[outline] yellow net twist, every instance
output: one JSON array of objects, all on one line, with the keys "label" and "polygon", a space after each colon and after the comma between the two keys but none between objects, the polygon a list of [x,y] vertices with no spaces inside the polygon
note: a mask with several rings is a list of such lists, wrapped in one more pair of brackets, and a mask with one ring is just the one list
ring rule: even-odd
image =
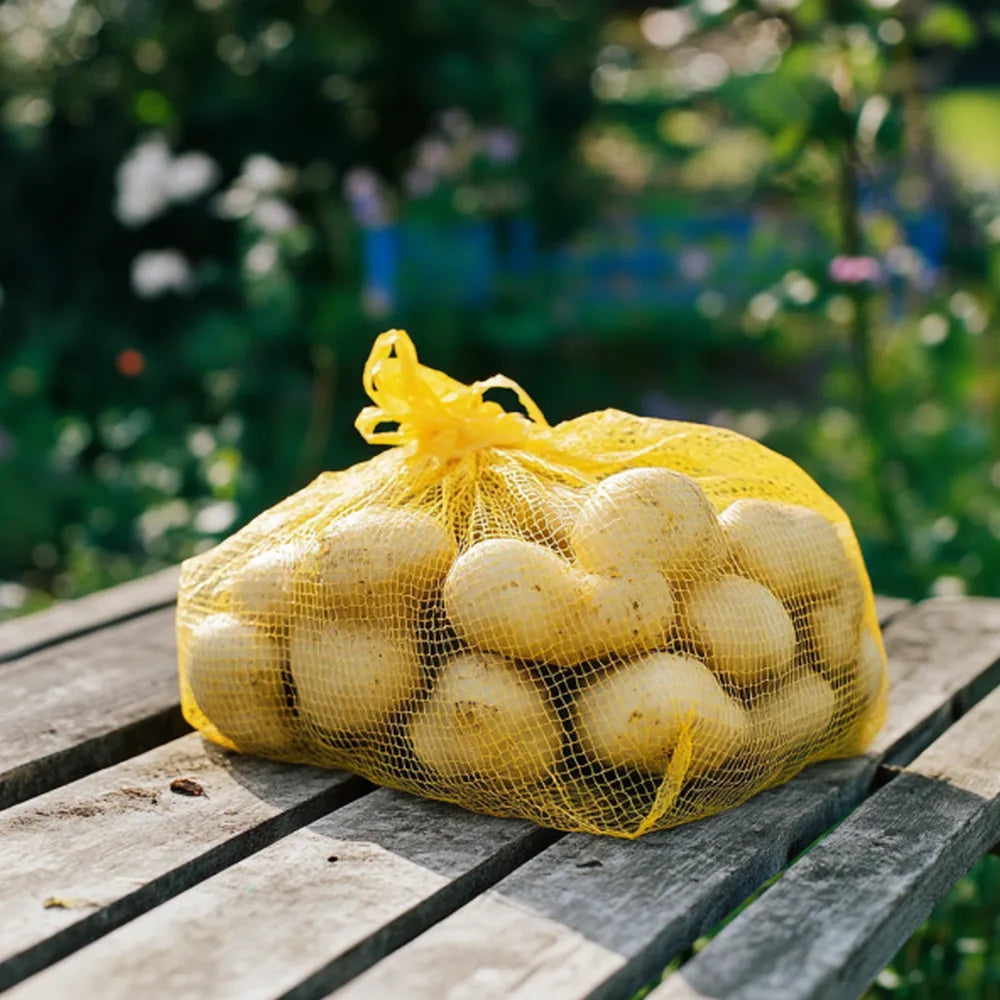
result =
[{"label": "yellow net twist", "polygon": [[[378,783],[498,815],[524,817],[552,827],[631,837],[715,813],[792,776],[812,761],[858,753],[886,718],[885,660],[870,586],[855,537],[844,513],[799,467],[756,442],[724,429],[602,410],[551,427],[527,392],[503,375],[466,385],[421,364],[407,334],[392,330],[377,338],[363,374],[371,403],[357,418],[356,428],[371,444],[392,446],[365,463],[320,477],[213,549],[183,564],[177,616],[182,711],[208,738],[230,748],[280,759],[349,769]],[[510,412],[483,395],[494,388],[513,391],[525,412]]]}]

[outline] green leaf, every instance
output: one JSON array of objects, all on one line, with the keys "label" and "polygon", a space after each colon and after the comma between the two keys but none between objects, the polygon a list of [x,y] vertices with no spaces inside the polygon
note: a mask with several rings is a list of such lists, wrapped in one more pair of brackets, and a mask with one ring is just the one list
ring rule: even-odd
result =
[{"label": "green leaf", "polygon": [[945,45],[960,49],[971,48],[977,42],[977,31],[974,23],[967,13],[958,5],[949,3],[938,3],[931,7],[920,22],[917,29],[917,36],[920,41],[929,45]]}]

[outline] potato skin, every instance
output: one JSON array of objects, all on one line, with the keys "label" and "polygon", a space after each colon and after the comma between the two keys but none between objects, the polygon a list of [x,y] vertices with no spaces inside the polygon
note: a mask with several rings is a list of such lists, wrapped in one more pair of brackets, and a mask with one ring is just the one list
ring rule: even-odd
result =
[{"label": "potato skin", "polygon": [[290,615],[293,609],[293,582],[309,551],[305,542],[292,542],[263,550],[252,557],[236,571],[229,589],[235,609],[255,619],[265,619]]},{"label": "potato skin", "polygon": [[570,661],[581,643],[575,627],[579,621],[581,593],[573,568],[566,560],[547,547],[518,539],[505,538],[487,540],[473,545],[455,561],[445,580],[443,591],[445,609],[458,635],[478,649],[525,659],[543,659],[555,663]]},{"label": "potato skin", "polygon": [[803,617],[803,634],[811,642],[815,657],[815,666],[828,680],[841,676],[858,653],[859,641],[859,625],[851,610],[840,601],[816,605],[808,610]]},{"label": "potato skin", "polygon": [[721,512],[720,519],[730,551],[744,575],[760,582],[783,600],[830,594],[852,577],[852,568],[835,526],[820,514],[802,506],[756,499],[740,499]]},{"label": "potato skin", "polygon": [[578,660],[597,659],[612,656],[620,657],[651,650],[666,644],[676,618],[676,605],[671,586],[661,574],[654,570],[634,576],[608,577],[593,575],[582,577],[583,597],[579,630],[580,647],[577,653]]},{"label": "potato skin", "polygon": [[423,679],[423,672],[412,637],[400,631],[392,633],[348,621],[303,621],[293,628],[289,648],[291,673],[296,686],[299,709],[305,720],[331,733],[344,734],[387,725],[389,716],[416,692]]},{"label": "potato skin", "polygon": [[720,580],[708,580],[693,586],[686,600],[682,617],[682,627],[704,654],[711,668],[737,685],[751,685],[783,671],[791,664],[795,653],[796,637],[792,620],[781,603],[767,588],[752,580],[728,574]]},{"label": "potato skin", "polygon": [[660,570],[671,579],[703,575],[722,564],[726,556],[725,542],[713,509],[698,485],[687,476],[661,468],[643,468],[625,471],[609,476],[594,487],[569,532],[572,550],[581,567],[591,573],[616,576],[633,574],[643,568]]},{"label": "potato skin", "polygon": [[187,680],[198,708],[220,732],[244,752],[273,753],[287,746],[290,738],[282,672],[284,657],[281,647],[260,630],[230,614],[216,614],[205,618],[188,632],[182,644]]},{"label": "potato skin", "polygon": [[428,514],[401,509],[372,508],[362,510],[334,519],[323,531],[318,541],[317,555],[301,578],[300,599],[315,602],[315,612],[326,606],[344,614],[369,615],[374,602],[404,603],[414,609],[441,581],[447,572],[455,553],[454,541],[446,528]]},{"label": "potato skin", "polygon": [[715,768],[740,750],[747,735],[746,711],[724,691],[706,665],[689,657],[659,652],[638,659],[598,678],[578,695],[574,711],[574,726],[585,754],[611,766],[630,766],[656,771],[667,767],[684,726],[692,720],[692,756],[687,775],[694,776]]},{"label": "potato skin", "polygon": [[503,656],[479,652],[462,654],[443,665],[433,692],[416,712],[407,729],[416,758],[434,773],[448,779],[477,773],[490,780],[518,784],[539,781],[555,766],[561,753],[562,729],[540,686]]},{"label": "potato skin", "polygon": [[556,484],[547,486],[539,485],[531,496],[524,496],[512,490],[510,515],[519,534],[531,540],[547,545],[564,554],[570,553],[569,535],[579,504],[576,491]]},{"label": "potato skin", "polygon": [[808,671],[792,679],[772,694],[760,700],[750,712],[750,734],[753,747],[768,764],[775,765],[789,755],[806,749],[815,750],[829,742],[836,704],[835,694],[830,684],[814,671]]},{"label": "potato skin", "polygon": [[876,700],[882,688],[885,669],[884,660],[875,638],[869,629],[863,629],[857,655],[857,677],[856,681],[857,697],[862,711],[868,709]]}]

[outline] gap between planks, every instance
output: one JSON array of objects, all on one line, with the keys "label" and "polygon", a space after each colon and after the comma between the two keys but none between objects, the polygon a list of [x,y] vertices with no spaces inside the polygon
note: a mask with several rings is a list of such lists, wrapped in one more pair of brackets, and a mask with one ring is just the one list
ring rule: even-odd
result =
[{"label": "gap between planks", "polygon": [[692,1000],[699,997],[744,1000],[854,1000],[959,879],[1000,835],[1000,688],[975,707],[927,749],[889,785],[872,796],[820,844],[791,867],[775,885],[731,923],[695,957],[650,994],[650,1000]]},{"label": "gap between planks", "polygon": [[[346,773],[242,757],[205,743],[199,735],[192,734],[12,808],[0,817],[0,991],[45,967],[184,890],[302,826],[370,791],[373,786]],[[184,797],[169,790],[172,779],[188,778],[197,782],[204,794]]]},{"label": "gap between planks", "polygon": [[343,1000],[395,995],[411,998],[563,998],[628,996],[658,976],[671,959],[728,914],[801,851],[850,813],[868,794],[879,760],[910,761],[1000,679],[1000,600],[933,600],[901,613],[886,630],[894,692],[889,721],[867,756],[816,765],[781,787],[765,791],[734,811],[628,842],[570,834],[459,911],[346,986],[337,996]]},{"label": "gap between planks", "polygon": [[173,605],[176,598],[180,567],[174,566],[133,581],[69,601],[58,603],[52,607],[30,615],[0,623],[0,664],[4,663],[79,636],[85,635],[116,623]]},{"label": "gap between planks", "polygon": [[189,730],[179,711],[173,609],[162,609],[121,622],[21,657],[0,667],[4,696],[0,711],[0,809],[144,751]]},{"label": "gap between planks", "polygon": [[[504,874],[490,868],[481,882],[468,882],[470,872],[528,833],[557,838],[528,824],[492,820],[382,789],[214,876],[24,983],[14,996],[24,999],[74,991],[74,985],[116,982],[150,997],[290,996],[298,1000],[320,996],[347,979],[344,995],[456,996],[534,996],[627,995],[630,977],[653,978],[642,972],[697,935],[699,923],[710,926],[864,797],[878,756],[823,764],[728,814],[629,843],[579,835],[564,836],[539,854],[537,843],[513,859],[512,872],[482,896],[481,889]],[[962,648],[959,637],[979,607],[969,603],[924,609],[913,624],[904,616],[888,632],[890,648],[904,651],[893,670],[900,689],[927,688],[931,699],[912,702],[906,726],[895,712],[896,733],[883,748],[897,751],[925,735],[928,717],[937,718],[1000,654],[1000,646],[969,657],[944,687],[932,681]],[[461,831],[502,830],[486,840],[486,852],[441,872]],[[338,862],[324,862],[332,838]]]},{"label": "gap between planks", "polygon": [[[342,963],[338,966],[335,962],[333,967],[325,970],[325,972],[320,974],[320,980],[318,980],[313,985],[318,985],[321,981],[326,983],[326,987],[335,982],[336,976],[341,974],[343,969],[348,967],[349,963]],[[891,602],[888,612],[893,614],[898,613],[900,606],[899,602]],[[173,676],[173,657],[171,653],[170,661],[171,663],[170,671],[171,679]],[[886,611],[885,605],[883,604],[879,611]],[[112,738],[114,734],[107,734],[108,739]],[[128,730],[119,730],[116,732],[125,732]],[[400,941],[396,941],[396,947],[399,943],[403,943]],[[326,980],[322,979],[323,975],[326,975]],[[86,744],[82,744],[79,746],[86,746]],[[341,971],[337,971],[339,967]],[[98,764],[97,766],[102,766]]]},{"label": "gap between planks", "polygon": [[495,819],[381,788],[292,833],[146,913],[17,986],[8,996],[22,1000],[52,997],[132,997],[204,1000],[215,998],[315,997],[350,979],[461,906],[558,839],[560,835],[527,822]]}]

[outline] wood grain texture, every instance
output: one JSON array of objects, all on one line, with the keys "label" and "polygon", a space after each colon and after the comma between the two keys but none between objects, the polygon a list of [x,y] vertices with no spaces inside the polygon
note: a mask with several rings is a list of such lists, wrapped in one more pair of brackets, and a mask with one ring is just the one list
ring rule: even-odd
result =
[{"label": "wood grain texture", "polygon": [[28,980],[10,993],[11,998],[90,997],[198,998],[269,998],[280,995],[316,996],[351,977],[498,879],[557,836],[529,823],[496,819],[381,789],[296,832],[200,884]]},{"label": "wood grain texture", "polygon": [[1000,599],[964,598],[934,598],[900,613],[888,627],[890,696],[890,714],[886,725],[876,737],[872,749],[891,765],[905,764],[924,749],[956,719],[1000,683]]},{"label": "wood grain texture", "polygon": [[723,930],[706,948],[650,995],[650,1000],[680,1000],[689,996],[733,1000],[854,1000],[962,875],[1000,836],[1000,689],[970,711],[887,786],[870,798],[827,838],[795,864],[771,889]]},{"label": "wood grain texture", "polygon": [[880,625],[885,626],[898,614],[911,605],[910,601],[904,598],[899,598],[876,595],[875,600],[876,612]]},{"label": "wood grain texture", "polygon": [[[344,773],[241,757],[204,743],[200,736],[192,734],[7,810],[0,821],[0,989],[49,964],[163,900],[370,788],[367,784]],[[170,791],[171,780],[193,778],[205,794],[187,797]]]},{"label": "wood grain texture", "polygon": [[0,808],[8,806],[180,735],[189,729],[180,717],[172,608],[149,613],[28,655],[0,667],[4,698],[0,706]]},{"label": "wood grain texture", "polygon": [[[939,735],[981,689],[980,678],[993,673],[1000,658],[1000,602],[932,602],[902,612],[886,629],[886,640],[905,698],[893,697],[888,737],[868,756],[816,765],[783,786],[762,793],[735,811],[629,842],[575,835],[564,838],[477,899],[345,987],[337,996],[345,999],[395,995],[456,998],[528,997],[624,997],[654,978],[677,953],[710,928],[867,796],[879,761],[885,753],[905,762],[917,754],[930,734]],[[496,926],[504,926],[502,947],[497,946]],[[462,951],[462,962],[442,959]],[[519,914],[504,921],[500,912]]]},{"label": "wood grain texture", "polygon": [[147,612],[172,605],[175,601],[180,567],[175,566],[128,583],[104,590],[73,600],[59,603],[46,610],[0,624],[0,664],[68,639]]}]

